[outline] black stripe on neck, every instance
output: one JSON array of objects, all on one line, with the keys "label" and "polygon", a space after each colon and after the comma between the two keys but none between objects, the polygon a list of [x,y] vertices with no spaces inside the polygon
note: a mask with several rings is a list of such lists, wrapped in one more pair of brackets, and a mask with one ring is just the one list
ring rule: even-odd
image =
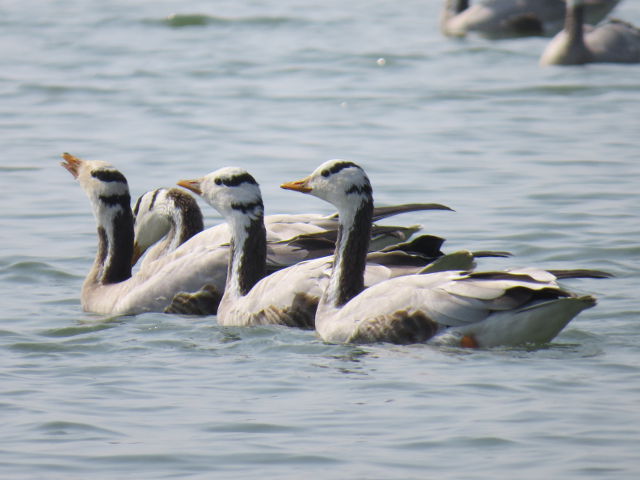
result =
[{"label": "black stripe on neck", "polygon": [[130,211],[125,210],[117,213],[114,217],[112,230],[114,237],[111,243],[106,230],[103,226],[98,226],[98,249],[96,257],[96,261],[101,267],[98,279],[100,283],[105,284],[117,283],[125,280],[131,277],[131,261],[133,254],[133,218]]},{"label": "black stripe on neck", "polygon": [[342,161],[336,163],[329,168],[322,170],[321,174],[323,177],[327,177],[340,171],[344,169],[344,168],[353,167],[360,169],[360,167],[354,163],[349,161]]},{"label": "black stripe on neck", "polygon": [[113,244],[110,249],[111,253],[110,263],[104,267],[103,283],[117,283],[125,280],[131,277],[131,260],[133,256],[133,218],[130,210],[126,209],[117,213],[114,218],[113,232],[114,232]]},{"label": "black stripe on neck", "polygon": [[245,172],[231,177],[227,177],[223,178],[219,177],[215,179],[216,185],[224,185],[229,187],[233,187],[238,186],[243,183],[247,183],[255,185],[258,185],[256,181],[249,173]]},{"label": "black stripe on neck", "polygon": [[569,7],[566,12],[565,23],[565,29],[568,33],[572,40],[579,38],[580,43],[583,43],[583,35],[584,13],[585,8],[584,5],[578,5],[574,7]]},{"label": "black stripe on neck", "polygon": [[106,205],[111,207],[120,205],[123,209],[128,210],[130,209],[130,196],[128,192],[124,194],[104,195],[99,195],[99,200]]},{"label": "black stripe on neck", "polygon": [[167,191],[167,198],[172,200],[179,212],[182,219],[182,229],[180,233],[179,243],[181,244],[204,229],[203,218],[201,211],[195,199],[190,195],[176,189],[171,189]]},{"label": "black stripe on neck", "polygon": [[122,173],[116,170],[106,170],[97,170],[91,171],[91,176],[101,181],[106,182],[115,182],[127,184],[127,180]]},{"label": "black stripe on neck", "polygon": [[336,300],[336,306],[342,306],[361,292],[364,288],[364,273],[366,265],[366,254],[368,250],[370,239],[373,208],[373,201],[370,197],[365,200],[357,211],[352,225],[345,241],[344,250],[340,245],[344,226],[340,225],[336,250],[341,255],[333,261],[341,263],[333,266],[340,267],[340,277],[338,281],[338,290]]},{"label": "black stripe on neck", "polygon": [[370,197],[372,194],[372,190],[371,186],[368,182],[363,185],[352,185],[346,192],[346,194],[351,194],[358,193],[356,194],[366,195]]},{"label": "black stripe on neck", "polygon": [[97,229],[98,237],[98,249],[96,259],[99,264],[104,265],[107,257],[109,243],[107,234],[105,228],[99,225]]},{"label": "black stripe on neck", "polygon": [[233,203],[231,204],[231,208],[235,210],[238,210],[245,214],[250,211],[253,211],[254,209],[259,207],[263,209],[263,204],[262,200],[257,200],[257,201],[249,203]]},{"label": "black stripe on neck", "polygon": [[255,284],[265,276],[267,248],[266,247],[266,231],[262,217],[252,220],[246,230],[247,234],[246,239],[242,247],[241,259],[237,268],[238,282],[240,293],[243,296],[249,293]]}]

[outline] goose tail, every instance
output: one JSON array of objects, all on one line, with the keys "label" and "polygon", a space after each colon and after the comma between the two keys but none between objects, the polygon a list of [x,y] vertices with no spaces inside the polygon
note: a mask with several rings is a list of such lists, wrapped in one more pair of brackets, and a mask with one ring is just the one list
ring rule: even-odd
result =
[{"label": "goose tail", "polygon": [[581,312],[596,305],[596,298],[590,295],[578,297],[567,297],[544,301],[513,311],[495,312],[485,320],[472,324],[448,329],[434,339],[434,343],[468,347],[488,348],[500,346],[512,347],[530,344],[544,344],[551,341]]}]

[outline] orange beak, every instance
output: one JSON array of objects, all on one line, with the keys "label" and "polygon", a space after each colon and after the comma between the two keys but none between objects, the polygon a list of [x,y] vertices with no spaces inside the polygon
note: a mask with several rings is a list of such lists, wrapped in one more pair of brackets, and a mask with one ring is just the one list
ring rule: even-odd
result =
[{"label": "orange beak", "polygon": [[281,184],[280,188],[296,191],[303,193],[309,193],[313,190],[309,185],[309,177],[301,180],[289,182]]},{"label": "orange beak", "polygon": [[84,161],[66,152],[62,154],[64,161],[59,164],[64,167],[68,171],[71,173],[74,178],[78,177],[80,167]]},{"label": "orange beak", "polygon": [[202,192],[200,185],[201,183],[202,182],[198,179],[192,179],[190,180],[181,180],[177,182],[177,185],[181,186],[201,196]]}]

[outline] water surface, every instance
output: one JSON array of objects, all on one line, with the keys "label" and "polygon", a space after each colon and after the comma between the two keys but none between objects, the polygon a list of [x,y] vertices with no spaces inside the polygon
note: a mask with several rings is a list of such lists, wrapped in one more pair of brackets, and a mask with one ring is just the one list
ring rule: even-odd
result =
[{"label": "water surface", "polygon": [[[437,29],[440,1],[279,2],[91,2],[6,2],[0,7],[3,48],[0,58],[0,101],[3,159],[0,163],[0,342],[3,433],[0,448],[2,478],[295,478],[517,478],[637,478],[640,422],[640,333],[636,286],[640,277],[638,212],[640,67],[625,64],[542,69],[536,64],[547,40],[539,38],[499,41],[445,39]],[[535,265],[550,268],[600,268],[617,275],[609,280],[571,280],[566,287],[599,297],[598,306],[582,314],[550,344],[541,348],[465,351],[424,346],[334,346],[321,343],[313,333],[279,328],[230,329],[217,327],[215,318],[191,318],[155,314],[110,319],[80,311],[80,287],[95,254],[95,225],[86,196],[58,163],[64,150],[83,158],[111,160],[128,178],[133,196],[232,164],[249,169],[261,184],[267,212],[331,212],[328,204],[278,189],[281,182],[300,178],[328,158],[357,160],[369,172],[378,204],[425,201],[449,204],[457,213],[417,213],[394,219],[446,238],[449,252],[458,248],[510,250],[514,258],[482,262],[488,268]],[[619,6],[615,15],[640,25],[640,6],[628,0]],[[218,215],[203,204],[207,226],[221,221]]]}]

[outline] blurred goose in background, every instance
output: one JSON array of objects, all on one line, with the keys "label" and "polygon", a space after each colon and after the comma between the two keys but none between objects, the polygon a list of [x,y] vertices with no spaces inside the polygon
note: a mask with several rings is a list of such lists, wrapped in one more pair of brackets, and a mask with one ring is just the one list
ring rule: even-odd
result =
[{"label": "blurred goose in background", "polygon": [[316,312],[315,327],[323,341],[334,343],[360,343],[381,342],[408,343],[432,341],[460,346],[477,347],[506,346],[549,342],[580,312],[595,305],[597,300],[590,296],[577,296],[562,288],[556,282],[557,277],[608,276],[602,271],[565,271],[553,273],[537,269],[528,269],[494,272],[443,271],[418,275],[408,275],[386,280],[364,289],[368,231],[370,227],[373,201],[371,185],[365,172],[356,163],[340,160],[331,160],[321,165],[308,178],[283,184],[283,188],[310,194],[329,202],[338,209],[341,226],[332,271]]},{"label": "blurred goose in background", "polygon": [[620,20],[612,19],[594,27],[585,24],[585,8],[588,0],[566,0],[566,18],[563,30],[556,35],[547,46],[540,59],[540,65],[579,65],[589,63],[640,63],[640,29],[630,24]]},{"label": "blurred goose in background", "polygon": [[[446,0],[440,17],[440,28],[444,35],[455,37],[462,37],[468,34],[475,34],[489,38],[508,38],[528,36],[552,36],[561,30],[564,23],[565,13],[565,7],[564,0],[486,0],[470,5],[469,0]],[[585,0],[586,7],[585,14],[585,23],[595,24],[602,20],[615,7],[619,0]]]},{"label": "blurred goose in background", "polygon": [[[200,195],[225,218],[231,233],[231,252],[229,257],[228,274],[223,296],[218,309],[218,324],[240,326],[274,324],[305,328],[312,328],[317,305],[331,270],[332,257],[327,257],[307,261],[288,267],[266,276],[267,250],[267,234],[264,222],[264,209],[260,189],[254,178],[245,170],[235,167],[225,167],[198,179],[181,180],[178,184]],[[370,255],[371,261],[367,265],[367,248],[364,252],[368,281],[373,283],[395,276],[419,271],[427,264],[442,254],[439,250],[441,240],[433,236],[399,247],[399,250],[420,250],[423,255],[414,255],[391,248],[386,252],[377,252]],[[431,209],[450,210],[442,205],[432,204]],[[473,262],[473,258],[463,258],[462,262],[467,265]],[[368,231],[363,242],[368,246],[370,240]],[[425,255],[425,246],[431,253]],[[428,204],[423,204],[422,209],[427,209]]]}]

